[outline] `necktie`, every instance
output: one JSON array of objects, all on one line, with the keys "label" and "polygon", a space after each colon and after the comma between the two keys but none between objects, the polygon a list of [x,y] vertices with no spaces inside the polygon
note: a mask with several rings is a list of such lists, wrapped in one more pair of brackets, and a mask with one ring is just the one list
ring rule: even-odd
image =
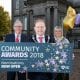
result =
[{"label": "necktie", "polygon": [[43,37],[39,37],[40,44],[41,43],[43,43]]},{"label": "necktie", "polygon": [[19,42],[19,36],[18,34],[15,40],[15,42]]}]

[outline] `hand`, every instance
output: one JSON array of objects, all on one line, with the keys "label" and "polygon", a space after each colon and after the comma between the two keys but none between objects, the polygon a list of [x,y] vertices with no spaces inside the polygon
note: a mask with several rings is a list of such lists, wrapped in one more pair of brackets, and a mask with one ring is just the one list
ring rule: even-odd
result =
[{"label": "hand", "polygon": [[25,73],[27,71],[18,71],[21,73]]}]

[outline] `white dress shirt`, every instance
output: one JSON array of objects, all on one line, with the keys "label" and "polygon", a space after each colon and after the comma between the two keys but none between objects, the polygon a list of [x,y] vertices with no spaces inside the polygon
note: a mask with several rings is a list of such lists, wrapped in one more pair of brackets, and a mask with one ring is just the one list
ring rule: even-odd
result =
[{"label": "white dress shirt", "polygon": [[62,36],[63,37],[59,38],[54,37],[57,44],[69,44],[69,40]]}]

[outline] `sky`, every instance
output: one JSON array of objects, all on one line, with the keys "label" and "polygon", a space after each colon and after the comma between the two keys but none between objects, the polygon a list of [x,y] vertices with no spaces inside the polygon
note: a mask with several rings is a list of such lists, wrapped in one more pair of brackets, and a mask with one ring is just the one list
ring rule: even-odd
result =
[{"label": "sky", "polygon": [[11,16],[11,0],[0,0],[0,6],[3,6],[5,11],[9,12],[10,18]]}]

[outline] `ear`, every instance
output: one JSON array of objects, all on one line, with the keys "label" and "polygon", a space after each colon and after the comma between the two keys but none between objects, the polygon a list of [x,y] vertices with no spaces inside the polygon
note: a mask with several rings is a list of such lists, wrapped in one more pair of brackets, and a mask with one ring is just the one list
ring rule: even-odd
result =
[{"label": "ear", "polygon": [[13,27],[13,30],[15,30],[15,27]]},{"label": "ear", "polygon": [[34,27],[34,32],[35,30],[35,25]]},{"label": "ear", "polygon": [[45,32],[46,30],[46,25],[45,27]]}]

